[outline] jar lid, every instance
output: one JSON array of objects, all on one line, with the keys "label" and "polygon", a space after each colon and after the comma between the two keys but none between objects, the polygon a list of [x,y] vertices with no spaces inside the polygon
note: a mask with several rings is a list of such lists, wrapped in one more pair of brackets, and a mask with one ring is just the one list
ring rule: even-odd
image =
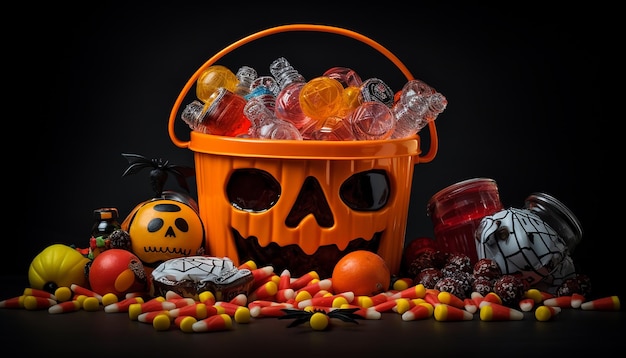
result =
[{"label": "jar lid", "polygon": [[118,219],[118,212],[117,208],[102,208],[94,210],[94,215],[95,219],[102,220]]},{"label": "jar lid", "polygon": [[583,234],[581,224],[572,211],[561,202],[552,196],[545,193],[533,193],[526,198],[524,208],[528,209],[536,213],[541,219],[545,221],[565,240],[571,253],[581,240]]},{"label": "jar lid", "polygon": [[435,193],[429,200],[427,204],[427,209],[428,215],[430,215],[435,204],[440,201],[455,197],[464,192],[470,190],[474,190],[478,189],[483,190],[490,190],[497,191],[498,189],[496,181],[493,178],[479,177],[459,181],[444,188]]}]

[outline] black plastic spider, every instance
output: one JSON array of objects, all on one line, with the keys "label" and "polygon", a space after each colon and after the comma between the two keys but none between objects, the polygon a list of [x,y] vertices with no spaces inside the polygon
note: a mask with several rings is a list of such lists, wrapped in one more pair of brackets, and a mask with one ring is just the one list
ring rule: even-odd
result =
[{"label": "black plastic spider", "polygon": [[195,171],[193,168],[171,164],[168,161],[161,158],[149,159],[143,156],[137,154],[133,154],[121,153],[128,161],[130,165],[123,174],[122,176],[126,176],[137,172],[144,168],[152,168],[150,174],[151,184],[157,198],[161,196],[162,194],[165,183],[168,177],[168,173],[172,173],[175,177],[179,185],[189,193],[189,189],[185,178],[195,175]]},{"label": "black plastic spider", "polygon": [[287,326],[287,329],[310,321],[310,318],[316,313],[322,313],[326,315],[330,318],[336,318],[346,322],[359,324],[356,319],[361,319],[364,318],[354,313],[360,309],[358,308],[334,309],[326,311],[322,309],[304,310],[288,308],[281,310],[287,313],[277,319],[296,319]]}]

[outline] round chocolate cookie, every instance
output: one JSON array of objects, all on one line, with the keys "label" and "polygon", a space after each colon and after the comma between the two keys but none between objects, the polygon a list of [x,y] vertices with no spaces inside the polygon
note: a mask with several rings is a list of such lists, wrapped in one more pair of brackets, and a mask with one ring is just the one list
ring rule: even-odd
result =
[{"label": "round chocolate cookie", "polygon": [[473,275],[475,279],[484,278],[490,280],[494,280],[498,278],[503,274],[499,266],[495,260],[488,258],[484,258],[479,260],[474,264],[473,269]]},{"label": "round chocolate cookie", "polygon": [[493,290],[501,299],[503,304],[509,306],[516,306],[523,297],[524,295],[524,284],[522,280],[516,276],[507,274],[506,274],[495,280]]},{"label": "round chocolate cookie", "polygon": [[450,272],[444,273],[444,277],[448,277],[452,278],[458,282],[466,295],[470,295],[472,288],[472,284],[474,280],[473,276],[469,273],[465,271],[458,270]]},{"label": "round chocolate cookie", "polygon": [[476,292],[483,296],[485,296],[489,293],[493,291],[493,281],[488,279],[484,277],[477,277],[479,278],[475,278],[472,284],[472,292]]},{"label": "round chocolate cookie", "polygon": [[468,298],[464,289],[462,282],[454,278],[450,277],[444,277],[439,280],[436,284],[434,288],[439,291],[448,292],[463,300],[463,299]]},{"label": "round chocolate cookie", "polygon": [[417,276],[421,270],[428,268],[435,268],[440,269],[446,261],[447,255],[441,251],[430,248],[425,248],[409,265],[407,273],[411,276]]},{"label": "round chocolate cookie", "polygon": [[591,289],[590,280],[588,276],[579,274],[574,277],[566,279],[557,290],[556,293],[557,296],[570,296],[575,293],[580,294],[588,298],[591,293]]},{"label": "round chocolate cookie", "polygon": [[470,258],[466,255],[462,253],[450,253],[447,258],[446,265],[453,265],[457,267],[461,271],[467,272],[471,274],[473,270],[473,266],[472,266]]},{"label": "round chocolate cookie", "polygon": [[435,288],[436,283],[443,278],[443,276],[440,270],[435,268],[426,268],[421,270],[416,277],[414,281],[417,284],[422,284],[426,288],[430,289]]}]

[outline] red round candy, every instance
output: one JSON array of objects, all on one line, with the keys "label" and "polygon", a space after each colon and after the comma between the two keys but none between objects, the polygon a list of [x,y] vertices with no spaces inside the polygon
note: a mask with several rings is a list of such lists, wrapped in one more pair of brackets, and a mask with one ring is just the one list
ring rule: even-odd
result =
[{"label": "red round candy", "polygon": [[142,262],[136,255],[129,251],[121,249],[109,249],[104,251],[94,258],[89,268],[89,283],[92,290],[101,295],[112,293],[120,298],[127,293],[145,291],[147,286],[146,273]]}]

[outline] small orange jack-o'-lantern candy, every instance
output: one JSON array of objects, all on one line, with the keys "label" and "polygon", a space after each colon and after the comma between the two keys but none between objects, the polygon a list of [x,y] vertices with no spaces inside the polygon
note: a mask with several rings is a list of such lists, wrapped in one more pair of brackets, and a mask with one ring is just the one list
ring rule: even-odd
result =
[{"label": "small orange jack-o'-lantern candy", "polygon": [[193,202],[184,202],[175,197],[171,198],[165,196],[146,201],[138,205],[126,219],[122,225],[129,232],[133,253],[145,264],[149,266],[155,266],[164,261],[175,258],[204,254],[205,236],[204,227]]}]

